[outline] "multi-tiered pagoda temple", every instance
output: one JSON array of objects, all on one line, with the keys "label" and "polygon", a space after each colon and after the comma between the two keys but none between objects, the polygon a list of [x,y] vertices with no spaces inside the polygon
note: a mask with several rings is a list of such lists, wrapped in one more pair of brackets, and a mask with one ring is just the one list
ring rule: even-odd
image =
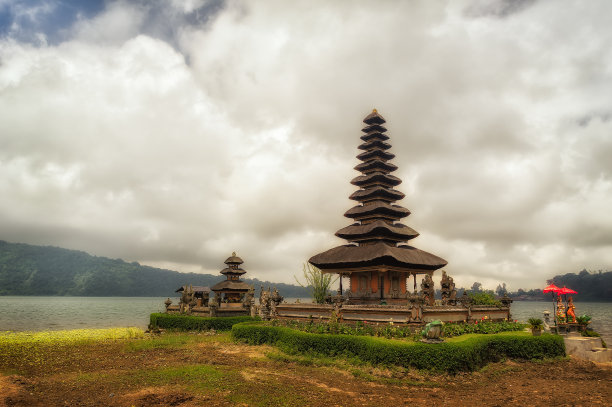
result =
[{"label": "multi-tiered pagoda temple", "polygon": [[[409,295],[407,284],[410,276],[414,277],[414,288],[416,292],[416,274],[432,274],[436,270],[444,267],[447,263],[444,259],[406,244],[410,240],[420,235],[414,230],[398,221],[410,214],[409,210],[394,203],[406,195],[393,188],[402,182],[398,177],[390,174],[399,168],[389,161],[396,156],[388,151],[391,147],[387,140],[384,118],[374,109],[363,121],[366,125],[362,130],[365,134],[360,137],[364,141],[358,148],[364,151],[356,157],[363,162],[354,168],[362,173],[350,182],[360,188],[348,198],[360,202],[343,215],[348,218],[352,219],[356,222],[336,232],[336,236],[346,239],[349,244],[334,248],[312,257],[309,262],[326,273],[337,273],[341,276],[350,276],[349,303],[406,303]],[[340,291],[342,286],[340,277]]]},{"label": "multi-tiered pagoda temple", "polygon": [[239,279],[246,271],[239,267],[244,261],[233,252],[231,256],[225,260],[225,263],[228,266],[219,272],[227,277],[227,279],[213,286],[211,289],[216,295],[219,300],[225,303],[241,303],[243,300],[245,295],[249,290],[252,287]]}]

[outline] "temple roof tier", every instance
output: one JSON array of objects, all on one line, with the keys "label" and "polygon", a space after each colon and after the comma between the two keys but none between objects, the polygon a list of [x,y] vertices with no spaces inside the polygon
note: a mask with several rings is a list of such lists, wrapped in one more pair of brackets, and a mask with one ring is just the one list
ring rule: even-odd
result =
[{"label": "temple roof tier", "polygon": [[378,216],[383,217],[387,216],[393,218],[399,219],[411,215],[409,210],[398,205],[392,205],[385,202],[375,202],[364,206],[359,205],[354,207],[345,212],[344,216],[350,218],[362,219],[363,218],[372,218]]},{"label": "temple roof tier", "polygon": [[359,145],[358,148],[362,150],[370,150],[376,148],[387,150],[391,148],[392,147],[390,144],[383,141],[378,140],[374,140],[369,142],[365,142]]},{"label": "temple roof tier", "polygon": [[360,130],[365,133],[370,133],[375,131],[378,132],[383,132],[383,133],[387,131],[387,129],[383,126],[379,124],[370,124],[372,125],[368,125]]},{"label": "temple roof tier", "polygon": [[360,137],[361,139],[365,141],[370,141],[375,139],[384,141],[389,139],[389,136],[383,133],[376,131],[374,131],[361,136]]},{"label": "temple roof tier", "polygon": [[397,190],[391,188],[381,187],[379,186],[366,189],[362,189],[357,191],[350,195],[349,199],[355,200],[360,202],[380,199],[381,200],[392,202],[400,200],[404,198],[405,194]]},{"label": "temple roof tier", "polygon": [[417,237],[420,234],[413,229],[401,223],[390,224],[382,220],[377,220],[367,224],[361,224],[357,223],[338,230],[335,235],[346,240],[355,242],[376,239],[390,240],[398,242],[410,240]]},{"label": "temple roof tier", "polygon": [[231,256],[226,259],[224,263],[227,264],[242,264],[243,262],[243,260],[241,258],[237,256],[235,252],[233,252]]},{"label": "temple roof tier", "polygon": [[384,118],[378,113],[376,109],[373,109],[373,111],[363,119],[363,122],[367,124],[383,124],[386,122]]},{"label": "temple roof tier", "polygon": [[378,158],[384,160],[390,160],[394,158],[395,154],[390,153],[381,149],[376,148],[378,149],[374,149],[367,151],[366,151],[360,154],[355,158],[357,158],[363,161],[365,161],[369,160],[373,158]]},{"label": "temple roof tier", "polygon": [[240,268],[226,268],[221,271],[220,272],[220,273],[225,275],[229,274],[240,275],[246,274],[246,271]]},{"label": "temple roof tier", "polygon": [[373,185],[394,186],[401,184],[402,180],[393,175],[380,172],[375,172],[365,175],[361,175],[356,177],[351,180],[351,184],[362,187]]},{"label": "temple roof tier", "polygon": [[382,242],[378,242],[373,244],[360,246],[346,245],[337,247],[316,255],[309,259],[310,263],[322,270],[329,269],[354,268],[380,266],[402,267],[407,269],[418,270],[437,270],[447,265],[447,262],[443,259],[430,253],[406,245],[402,246],[392,246]]},{"label": "temple roof tier", "polygon": [[387,173],[392,172],[398,169],[397,165],[378,159],[373,159],[366,162],[361,163],[354,167],[354,169],[363,173],[380,172]]},{"label": "temple roof tier", "polygon": [[250,289],[250,285],[242,281],[225,280],[218,283],[211,288],[212,291],[242,291],[246,292]]}]

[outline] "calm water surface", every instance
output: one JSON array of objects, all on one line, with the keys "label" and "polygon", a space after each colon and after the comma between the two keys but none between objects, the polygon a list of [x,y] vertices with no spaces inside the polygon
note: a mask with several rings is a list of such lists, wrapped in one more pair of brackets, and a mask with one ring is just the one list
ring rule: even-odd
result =
[{"label": "calm water surface", "polygon": [[[89,328],[122,327],[130,326],[147,328],[150,313],[165,311],[164,303],[166,297],[46,297],[0,296],[0,331],[10,330],[17,331],[32,331]],[[592,328],[601,333],[608,343],[612,343],[612,303],[576,303],[576,315],[588,314],[592,316]],[[546,310],[553,311],[552,302],[535,302],[523,301],[513,303],[511,310],[513,318],[523,322],[532,317],[542,318],[542,312]],[[178,298],[171,298],[176,305]],[[303,298],[303,302],[311,301]]]}]

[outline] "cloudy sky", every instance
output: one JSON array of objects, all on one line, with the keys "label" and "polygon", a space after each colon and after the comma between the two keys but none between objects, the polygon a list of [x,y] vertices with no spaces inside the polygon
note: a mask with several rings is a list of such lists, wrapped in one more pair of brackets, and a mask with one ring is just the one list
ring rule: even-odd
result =
[{"label": "cloudy sky", "polygon": [[404,222],[422,234],[412,244],[448,260],[447,271],[466,287],[478,280],[491,289],[505,281],[511,289],[541,287],[553,274],[612,268],[612,3],[605,1],[478,0],[474,1],[224,1],[220,0],[128,1],[0,1],[0,240],[56,246],[183,271],[217,273],[226,257],[236,249],[251,277],[291,283],[308,257],[343,243],[333,233],[352,222],[341,215],[354,204],[350,199],[362,119],[375,107],[386,118],[404,199],[399,203],[413,211]]}]

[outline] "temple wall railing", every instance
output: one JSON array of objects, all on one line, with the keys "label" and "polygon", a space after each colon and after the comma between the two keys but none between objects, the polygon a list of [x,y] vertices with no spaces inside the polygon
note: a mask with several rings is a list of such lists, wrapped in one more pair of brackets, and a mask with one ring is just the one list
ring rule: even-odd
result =
[{"label": "temple wall railing", "polygon": [[346,305],[339,307],[328,304],[280,304],[276,306],[274,317],[282,319],[313,320],[329,320],[334,310],[339,319],[345,322],[355,322],[362,321],[374,323],[421,324],[436,320],[440,320],[444,322],[467,322],[485,319],[496,321],[509,320],[511,316],[509,307],[505,306],[500,307],[494,306],[418,306],[380,305]]}]

